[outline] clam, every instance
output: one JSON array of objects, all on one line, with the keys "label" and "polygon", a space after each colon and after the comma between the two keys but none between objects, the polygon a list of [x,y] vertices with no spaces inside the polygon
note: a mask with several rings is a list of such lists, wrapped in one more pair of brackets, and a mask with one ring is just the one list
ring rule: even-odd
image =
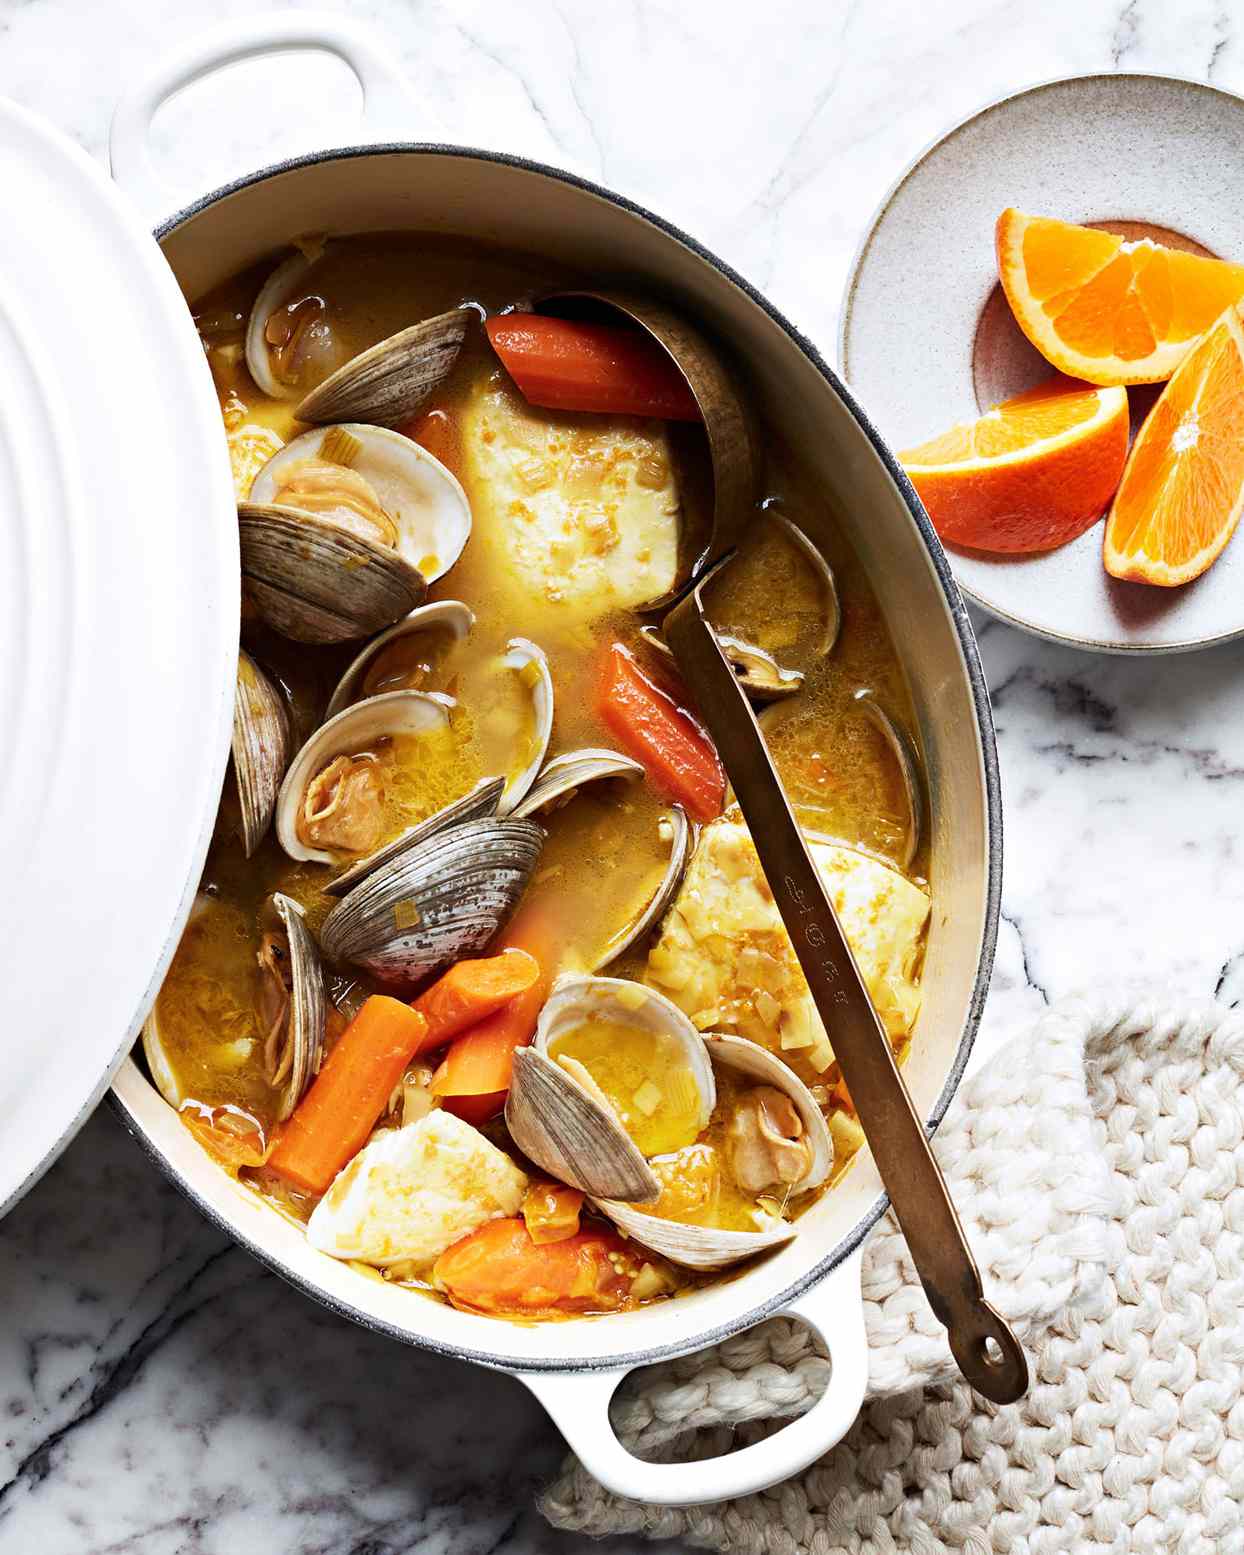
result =
[{"label": "clam", "polygon": [[321,942],[326,953],[335,960],[357,963],[386,983],[415,983],[456,959],[481,951],[509,918],[531,876],[545,833],[529,820],[482,818],[444,829],[364,878],[330,912],[322,927]]},{"label": "clam", "polygon": [[504,1116],[513,1139],[529,1158],[558,1179],[595,1197],[641,1202],[655,1202],[661,1189],[623,1118],[575,1053],[557,1051],[595,1028],[616,1052],[618,1030],[633,1034],[636,1055],[651,1055],[658,1067],[641,1084],[633,1100],[641,1124],[662,1108],[660,1119],[693,1137],[707,1125],[717,1096],[704,1041],[685,1015],[664,996],[630,981],[594,976],[567,975],[558,979],[541,1012],[533,1045],[517,1054]]},{"label": "clam", "polygon": [[298,420],[317,423],[352,421],[393,427],[410,417],[445,380],[458,358],[471,314],[461,307],[405,328],[352,358],[305,396],[294,411]]},{"label": "clam", "polygon": [[362,880],[410,849],[418,846],[440,832],[463,822],[495,815],[505,781],[500,777],[481,778],[469,792],[408,829],[391,841],[351,866],[322,887],[326,895],[343,897]]},{"label": "clam", "polygon": [[899,861],[903,869],[910,868],[921,843],[923,831],[923,791],[918,760],[911,740],[883,708],[870,690],[862,689],[855,693],[855,702],[879,733],[894,759],[899,773],[909,817],[906,835]]},{"label": "clam", "polygon": [[[345,710],[322,724],[291,761],[276,802],[277,839],[290,858],[332,864],[351,851],[372,854],[376,839],[369,840],[362,822],[347,838],[344,829],[348,814],[376,816],[379,796],[369,791],[367,765],[376,762],[372,749],[379,740],[400,735],[421,736],[448,729],[452,701],[440,695],[415,691],[398,691],[374,697]],[[333,844],[326,840],[331,832],[337,835]]]},{"label": "clam", "polygon": [[822,599],[819,629],[814,651],[818,658],[825,658],[834,650],[841,628],[841,611],[833,571],[820,549],[803,531],[776,509],[775,502],[771,499],[761,505],[766,515],[782,532],[803,557],[817,580]]},{"label": "clam", "polygon": [[467,605],[455,600],[445,599],[425,604],[413,610],[406,618],[371,640],[351,662],[339,681],[326,710],[326,718],[331,718],[358,699],[396,689],[419,689],[419,638],[447,632],[454,641],[466,638],[474,623],[474,614]]},{"label": "clam", "polygon": [[291,1115],[319,1067],[323,1052],[326,1012],[324,981],[319,954],[300,905],[282,893],[275,893],[268,904],[258,956],[261,979],[258,1013],[264,1030],[264,1061],[266,1078],[278,1093],[277,1121],[283,1121]]},{"label": "clam", "polygon": [[[733,634],[717,632],[717,640],[744,689],[757,701],[767,702],[793,695],[801,689],[806,678],[801,671],[785,668],[771,655],[761,648]],[[673,654],[659,629],[650,624],[640,629],[640,636],[649,647],[672,662]]]},{"label": "clam", "polygon": [[314,295],[297,295],[319,253],[298,250],[277,266],[258,293],[249,316],[245,339],[245,358],[250,375],[264,394],[277,399],[293,399],[299,392],[299,382],[307,368],[332,371],[338,364],[339,355],[328,324],[324,300]]},{"label": "clam", "polygon": [[244,649],[239,652],[232,741],[232,765],[241,811],[243,849],[247,859],[252,856],[267,832],[276,805],[278,792],[290,758],[291,734],[288,713],[282,697]]},{"label": "clam", "polygon": [[[151,1078],[158,1091],[173,1108],[179,1110],[187,1098],[187,1092],[178,1075],[176,1067],[164,1044],[159,1008],[159,995],[155,1001],[143,1025],[141,1035],[144,1055]],[[187,918],[187,929],[210,907],[211,899],[200,891],[195,897]]]},{"label": "clam", "polygon": [[537,645],[524,638],[510,639],[500,663],[502,668],[516,673],[523,685],[530,692],[532,724],[526,743],[518,754],[517,763],[506,776],[506,783],[499,807],[501,816],[511,814],[531,789],[543,764],[552,733],[554,706],[553,684],[546,656]]},{"label": "clam", "polygon": [[350,423],[309,431],[282,447],[255,476],[248,500],[240,506],[243,575],[256,605],[276,629],[299,640],[324,642],[371,634],[391,625],[421,602],[428,583],[436,581],[456,562],[470,534],[472,513],[457,478],[419,444],[388,428]]},{"label": "clam", "polygon": [[[774,1054],[745,1038],[713,1034],[702,1040],[715,1068],[731,1068],[758,1083],[742,1095],[728,1137],[734,1175],[748,1191],[760,1191],[769,1170],[775,1173],[773,1189],[786,1197],[805,1193],[826,1183],[834,1165],[833,1141],[823,1114],[803,1082]],[[775,1215],[766,1215],[754,1231],[731,1230],[684,1223],[647,1213],[618,1198],[597,1197],[596,1206],[637,1242],[683,1266],[704,1271],[723,1268],[793,1239],[798,1226]],[[759,1150],[769,1165],[758,1170],[754,1163]],[[745,1180],[746,1171],[756,1174]]]},{"label": "clam", "polygon": [[629,779],[642,778],[645,772],[642,764],[620,753],[602,748],[587,747],[557,756],[546,763],[529,792],[510,812],[518,818],[546,814],[566,803],[584,786],[596,781],[620,777]]},{"label": "clam", "polygon": [[596,963],[596,971],[614,962],[630,947],[643,939],[663,915],[677,893],[694,845],[695,832],[682,807],[677,805],[664,812],[659,823],[661,835],[669,841],[669,860],[664,874],[652,896],[640,912],[609,941]]}]

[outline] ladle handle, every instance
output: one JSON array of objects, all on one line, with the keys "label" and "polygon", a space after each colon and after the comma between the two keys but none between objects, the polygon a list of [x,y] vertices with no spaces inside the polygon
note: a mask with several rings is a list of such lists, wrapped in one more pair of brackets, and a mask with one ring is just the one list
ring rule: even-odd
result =
[{"label": "ladle handle", "polygon": [[664,618],[664,633],[721,756],[823,1024],[832,1036],[834,1051],[933,1311],[948,1330],[952,1354],[969,1384],[995,1403],[1012,1403],[1028,1389],[1028,1369],[1023,1350],[1005,1322],[984,1297],[980,1276],[944,1181],[896,1063],[893,1052],[773,764],[751,707],[703,612],[700,592],[711,572]]}]

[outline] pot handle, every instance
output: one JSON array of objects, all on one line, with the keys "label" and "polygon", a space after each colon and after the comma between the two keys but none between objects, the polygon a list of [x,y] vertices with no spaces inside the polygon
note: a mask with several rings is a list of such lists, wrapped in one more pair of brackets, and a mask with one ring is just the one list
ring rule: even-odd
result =
[{"label": "pot handle", "polygon": [[111,176],[137,206],[144,221],[153,226],[169,214],[177,199],[157,170],[151,148],[150,131],[153,118],[163,104],[186,87],[234,64],[290,51],[319,50],[339,58],[356,76],[362,95],[361,120],[369,141],[408,132],[412,102],[405,77],[391,62],[367,30],[340,16],[307,12],[282,12],[228,23],[205,32],[161,58],[148,77],[123,95],[114,112],[108,141]]},{"label": "pot handle", "polygon": [[860,1283],[862,1252],[857,1251],[823,1282],[782,1309],[782,1315],[795,1316],[814,1330],[829,1351],[833,1371],[824,1395],[805,1414],[763,1440],[722,1456],[692,1462],[652,1463],[633,1456],[619,1441],[609,1420],[609,1403],[628,1369],[573,1374],[517,1373],[545,1408],[585,1467],[610,1492],[636,1501],[662,1505],[692,1505],[729,1499],[763,1490],[799,1472],[839,1442],[853,1424],[865,1394],[868,1376],[868,1357]]}]

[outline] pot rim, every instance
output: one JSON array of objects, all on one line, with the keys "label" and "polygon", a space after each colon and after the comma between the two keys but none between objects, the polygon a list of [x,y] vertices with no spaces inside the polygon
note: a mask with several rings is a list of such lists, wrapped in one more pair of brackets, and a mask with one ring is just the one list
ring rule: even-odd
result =
[{"label": "pot rim", "polygon": [[[606,201],[643,220],[708,264],[756,305],[802,352],[847,410],[897,488],[929,556],[956,633],[976,717],[984,783],[987,875],[983,932],[978,966],[963,1030],[941,1090],[925,1122],[930,1135],[936,1131],[961,1080],[973,1047],[992,972],[1000,912],[1002,861],[1002,819],[999,769],[989,693],[967,609],[927,513],[901,466],[845,384],[813,342],[741,274],[684,230],[622,194],[577,174],[523,156],[446,143],[383,141],[330,148],[289,158],[237,178],[190,202],[157,226],[153,235],[161,242],[189,220],[233,194],[282,174],[328,162],[375,156],[456,157],[488,162],[557,180]],[[285,1267],[279,1257],[234,1229],[159,1150],[113,1088],[108,1099],[129,1133],[206,1218],[282,1278],[335,1313],[394,1339],[458,1359],[512,1373],[564,1373],[624,1370],[653,1363],[717,1343],[780,1312],[834,1271],[859,1245],[890,1205],[883,1190],[846,1236],[781,1292],[690,1339],[660,1344],[620,1356],[547,1356],[538,1360],[449,1343],[388,1322],[347,1303]]]}]

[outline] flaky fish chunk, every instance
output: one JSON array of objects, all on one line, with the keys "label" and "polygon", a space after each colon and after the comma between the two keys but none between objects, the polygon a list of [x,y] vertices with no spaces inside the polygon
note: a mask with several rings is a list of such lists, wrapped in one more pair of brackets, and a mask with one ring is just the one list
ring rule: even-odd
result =
[{"label": "flaky fish chunk", "polygon": [[[804,1060],[815,1074],[823,1074],[833,1061],[832,1036],[821,1023],[745,824],[724,818],[705,828],[682,884],[649,957],[645,979],[675,1002],[700,1029],[724,1031],[751,1038],[791,1060]],[[926,893],[880,861],[850,848],[813,840],[810,847],[873,1000],[892,1040],[899,1041],[911,1031],[920,1006],[919,976],[930,904]]]},{"label": "flaky fish chunk", "polygon": [[527,1177],[506,1155],[469,1124],[443,1110],[433,1110],[413,1124],[387,1132],[373,1139],[338,1175],[310,1217],[306,1234],[313,1245],[330,1255],[384,1267],[407,1263],[413,1268],[429,1265],[451,1244],[493,1218],[517,1215],[528,1185]]}]

